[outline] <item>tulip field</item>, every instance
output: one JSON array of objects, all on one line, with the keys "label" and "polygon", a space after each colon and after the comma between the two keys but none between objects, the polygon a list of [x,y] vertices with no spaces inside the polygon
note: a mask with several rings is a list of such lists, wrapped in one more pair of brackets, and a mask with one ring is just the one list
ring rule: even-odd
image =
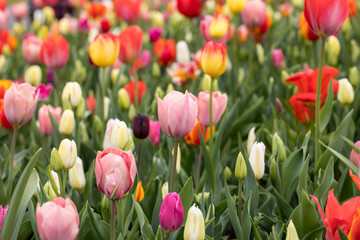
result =
[{"label": "tulip field", "polygon": [[228,240],[232,239],[311,240],[360,240],[360,25],[360,0],[46,0],[12,1],[0,0],[0,239],[7,240],[130,240],[137,239],[160,240]]}]

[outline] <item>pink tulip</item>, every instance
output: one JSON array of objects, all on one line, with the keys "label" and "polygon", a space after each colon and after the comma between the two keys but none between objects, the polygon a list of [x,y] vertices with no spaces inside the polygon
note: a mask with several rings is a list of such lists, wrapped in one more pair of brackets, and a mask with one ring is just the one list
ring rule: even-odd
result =
[{"label": "pink tulip", "polygon": [[[360,166],[360,153],[358,153],[354,150],[352,150],[350,156],[350,160],[353,164],[359,168]],[[354,144],[359,148],[360,148],[360,141],[358,141]]]},{"label": "pink tulip", "polygon": [[54,69],[58,69],[63,68],[66,64],[69,58],[69,45],[66,39],[60,35],[58,34],[48,34],[44,40],[41,46],[41,50],[40,53],[42,62],[49,68]]},{"label": "pink tulip", "polygon": [[[209,91],[201,91],[198,95],[197,106],[198,104],[198,118],[201,124],[205,126],[209,126],[210,125],[210,121],[209,116],[210,118],[209,109],[210,95]],[[221,94],[221,95],[217,92],[213,92],[212,97],[212,119],[213,125],[217,124],[226,109],[228,98],[226,94]]]},{"label": "pink tulip", "polygon": [[39,94],[39,99],[40,101],[44,101],[48,99],[52,89],[53,89],[53,86],[50,84],[44,85],[46,84],[41,84],[38,86]]},{"label": "pink tulip", "polygon": [[[96,182],[98,189],[108,197],[116,200],[121,199],[123,195],[129,191],[133,185],[135,179],[136,173],[136,165],[134,157],[131,151],[124,151],[115,147],[111,147],[106,149],[102,152],[98,151],[95,164],[95,170]],[[110,196],[117,187],[119,188],[114,196]]]},{"label": "pink tulip", "polygon": [[11,6],[11,11],[14,17],[19,20],[26,18],[28,14],[29,9],[28,4],[29,3],[23,2],[19,2],[17,3],[13,3]]},{"label": "pink tulip", "polygon": [[38,97],[39,93],[36,90],[36,88],[27,83],[20,84],[15,81],[10,88],[5,92],[4,99],[4,105],[5,115],[9,122],[14,125],[21,125],[25,124],[30,121],[32,117],[36,107],[38,101]]},{"label": "pink tulip", "polygon": [[68,198],[66,200],[60,197],[48,202],[47,202],[41,206],[38,202],[37,206],[36,211],[36,217],[37,227],[40,239],[45,240],[75,240],[79,232],[79,216],[76,208],[73,202]]},{"label": "pink tulip", "polygon": [[167,94],[163,100],[157,97],[158,101],[158,116],[161,128],[164,133],[168,136],[172,138],[178,139],[183,138],[190,133],[196,122],[197,117],[198,113],[198,108],[196,102],[193,100],[188,92],[184,94],[177,91],[173,91]]},{"label": "pink tulip", "polygon": [[0,233],[1,233],[4,222],[8,208],[8,205],[4,206],[6,207],[4,209],[0,204]]},{"label": "pink tulip", "polygon": [[23,39],[22,44],[22,53],[24,58],[27,63],[32,64],[38,64],[42,62],[40,53],[42,44],[42,40],[35,35],[33,34],[26,34]]},{"label": "pink tulip", "polygon": [[200,25],[200,30],[203,37],[206,42],[213,40],[210,34],[210,32],[209,30],[211,25],[213,21],[213,16],[209,15],[205,15],[203,19],[201,20]]},{"label": "pink tulip", "polygon": [[160,141],[161,134],[160,125],[159,121],[150,121],[150,131],[148,137],[149,137],[151,141],[155,148],[157,146]]},{"label": "pink tulip", "polygon": [[332,1],[324,0],[305,0],[304,6],[305,6],[304,12],[305,18],[310,28],[316,35],[326,37],[334,34],[339,31],[341,27],[343,22],[348,18],[349,14],[349,7],[348,0],[330,0]]},{"label": "pink tulip", "polygon": [[55,108],[50,105],[44,105],[39,109],[38,113],[39,129],[39,131],[44,135],[52,135],[53,133],[53,128],[49,113],[53,116],[55,120],[59,123],[61,117],[62,109],[63,108],[59,107]]},{"label": "pink tulip", "polygon": [[8,14],[6,10],[4,11],[0,10],[0,30],[2,30],[6,29],[6,27],[8,19]]},{"label": "pink tulip", "polygon": [[275,68],[279,70],[284,70],[286,68],[286,64],[285,59],[283,53],[281,49],[276,49],[272,51],[272,63]]},{"label": "pink tulip", "polygon": [[249,0],[246,4],[246,5],[242,13],[242,17],[243,23],[249,27],[253,28],[261,26],[265,19],[266,13],[266,7],[265,3],[261,0]]},{"label": "pink tulip", "polygon": [[161,227],[165,230],[171,232],[177,230],[181,225],[183,221],[184,217],[184,211],[182,203],[180,197],[180,195],[174,192],[172,193],[168,193],[165,197],[162,203],[160,208],[159,219]]}]

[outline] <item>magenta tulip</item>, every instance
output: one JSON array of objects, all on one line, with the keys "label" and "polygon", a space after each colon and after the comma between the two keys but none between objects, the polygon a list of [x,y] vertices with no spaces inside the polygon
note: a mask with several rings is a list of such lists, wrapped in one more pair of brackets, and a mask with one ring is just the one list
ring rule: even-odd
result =
[{"label": "magenta tulip", "polygon": [[[115,147],[111,147],[106,149],[102,152],[98,151],[95,164],[95,169],[96,183],[99,190],[112,200],[117,199],[115,200],[121,199],[123,195],[129,191],[133,185],[135,179],[136,173],[136,166],[134,157],[131,151],[124,151]],[[117,187],[118,187],[116,194],[114,196],[110,196]]]},{"label": "magenta tulip", "polygon": [[36,213],[36,219],[38,232],[41,240],[75,240],[79,232],[79,216],[75,206],[73,202],[69,198],[65,199],[60,197],[48,202],[47,202],[40,207],[39,203],[37,204]]},{"label": "magenta tulip", "polygon": [[61,116],[62,112],[62,108],[60,107],[55,108],[50,105],[44,105],[39,109],[38,113],[39,131],[44,135],[52,135],[53,133],[53,129],[51,120],[49,114],[51,114],[55,120],[59,123]]},{"label": "magenta tulip", "polygon": [[275,68],[279,70],[283,70],[287,67],[286,66],[285,58],[281,49],[274,49],[272,52],[272,63]]},{"label": "magenta tulip", "polygon": [[[209,126],[210,122],[209,117],[210,119],[209,109],[210,95],[209,91],[203,91],[198,94],[197,104],[198,106],[198,118],[201,124],[205,126]],[[228,98],[226,94],[221,94],[221,95],[217,92],[213,92],[212,95],[212,117],[213,125],[217,124],[226,109]]]},{"label": "magenta tulip", "polygon": [[0,204],[0,233],[1,233],[5,218],[8,208],[8,205],[4,206],[6,207],[4,209]]},{"label": "magenta tulip", "polygon": [[30,64],[37,64],[42,63],[41,58],[40,51],[41,53],[42,40],[35,35],[33,34],[27,34],[23,37],[22,46],[22,54],[26,62]]},{"label": "magenta tulip", "polygon": [[244,9],[242,12],[242,17],[243,23],[247,26],[252,28],[259,27],[261,26],[265,19],[266,13],[266,7],[265,3],[261,0],[249,0],[246,4]]},{"label": "magenta tulip", "polygon": [[148,32],[150,40],[152,43],[156,42],[161,36],[163,32],[163,29],[160,27],[153,27],[149,29]]},{"label": "magenta tulip", "polygon": [[183,221],[184,217],[184,211],[182,203],[180,197],[180,195],[174,192],[172,193],[168,193],[163,200],[163,201],[160,208],[159,219],[161,227],[165,230],[171,232],[177,230],[181,225]]},{"label": "magenta tulip", "polygon": [[[354,150],[352,150],[350,156],[350,160],[355,166],[359,168],[360,166],[360,153],[358,153]],[[355,143],[356,147],[360,148],[360,141],[358,141]]]},{"label": "magenta tulip", "polygon": [[179,139],[183,138],[190,133],[196,122],[197,117],[198,113],[198,108],[196,102],[192,99],[190,94],[187,92],[184,94],[180,92],[176,91],[172,91],[164,97],[162,101],[158,96],[158,116],[161,128],[164,133],[168,136],[175,139]]},{"label": "magenta tulip", "polygon": [[38,100],[38,91],[36,91],[36,88],[27,83],[20,84],[15,81],[10,88],[5,92],[4,101],[4,105],[5,115],[9,122],[14,125],[21,125],[25,124],[30,121],[32,117],[36,107]]},{"label": "magenta tulip", "polygon": [[151,121],[150,119],[150,131],[148,136],[150,139],[154,147],[155,147],[159,144],[160,140],[161,133],[159,121]]}]

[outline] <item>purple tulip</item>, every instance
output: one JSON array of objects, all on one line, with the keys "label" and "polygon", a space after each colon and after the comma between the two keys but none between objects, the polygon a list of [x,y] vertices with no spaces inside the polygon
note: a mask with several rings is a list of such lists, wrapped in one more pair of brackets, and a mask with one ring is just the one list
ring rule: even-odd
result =
[{"label": "purple tulip", "polygon": [[151,43],[152,42],[154,42],[158,40],[161,36],[163,32],[163,29],[160,27],[153,27],[148,30],[148,31]]}]

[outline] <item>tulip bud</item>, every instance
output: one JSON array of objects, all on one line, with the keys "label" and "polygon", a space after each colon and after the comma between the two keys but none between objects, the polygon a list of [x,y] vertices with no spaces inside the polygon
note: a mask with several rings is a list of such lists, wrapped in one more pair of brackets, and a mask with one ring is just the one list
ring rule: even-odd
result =
[{"label": "tulip bud", "polygon": [[100,117],[96,115],[94,116],[95,128],[97,132],[102,132],[103,130],[103,124],[102,120],[99,118]]},{"label": "tulip bud", "polygon": [[128,92],[123,88],[119,89],[119,90],[117,94],[118,98],[118,105],[124,110],[128,109],[130,105],[130,98]]},{"label": "tulip bud", "polygon": [[64,111],[67,110],[72,110],[72,107],[70,102],[69,99],[63,99],[62,102],[62,108]]},{"label": "tulip bud", "polygon": [[62,140],[59,147],[58,152],[61,158],[63,170],[68,170],[72,168],[75,164],[77,159],[77,149],[76,144],[74,140],[65,139],[63,140]]},{"label": "tulip bud", "polygon": [[284,146],[284,144],[282,140],[276,132],[273,136],[272,141],[272,155],[275,156],[276,152],[278,152],[279,160],[280,164],[281,163],[285,160],[286,156],[286,152]]},{"label": "tulip bud", "polygon": [[203,192],[196,194],[195,197],[197,202],[201,204],[202,200],[202,197],[205,204],[206,203],[207,203],[209,199],[210,193],[208,192],[204,192],[202,193]]},{"label": "tulip bud", "polygon": [[190,52],[187,43],[184,41],[179,41],[176,45],[176,61],[179,63],[186,63],[190,62]]},{"label": "tulip bud", "polygon": [[152,15],[152,22],[154,26],[158,26],[160,27],[164,25],[164,20],[165,22],[163,14],[161,12],[155,11],[157,12],[153,12]]},{"label": "tulip bud", "polygon": [[154,62],[152,65],[152,75],[154,78],[158,78],[160,76],[161,72],[160,67],[158,63]]},{"label": "tulip bud", "polygon": [[252,147],[252,146],[254,143],[256,139],[255,131],[255,127],[254,127],[252,128],[251,128],[248,135],[247,144],[247,151],[248,155],[250,154]]},{"label": "tulip bud", "polygon": [[281,49],[276,49],[272,51],[272,63],[275,68],[279,70],[282,70],[286,68],[286,64],[285,59],[283,53]]},{"label": "tulip bud", "polygon": [[167,195],[169,190],[168,191],[169,186],[168,188],[168,182],[165,182],[162,186],[162,199],[164,199],[166,195]]},{"label": "tulip bud", "polygon": [[265,55],[263,46],[259,43],[257,44],[256,45],[256,51],[259,63],[261,64],[259,65],[263,65],[265,61]]},{"label": "tulip bud", "polygon": [[67,82],[63,90],[62,95],[62,100],[67,99],[69,99],[70,103],[71,103],[72,107],[77,107],[79,104],[82,98],[82,90],[80,85],[76,82]]},{"label": "tulip bud", "polygon": [[327,52],[333,52],[337,58],[340,54],[341,48],[340,42],[337,37],[336,37],[332,35],[328,37],[326,48]]},{"label": "tulip bud", "polygon": [[171,83],[169,84],[168,85],[166,91],[166,95],[173,91],[174,91],[174,87]]},{"label": "tulip bud", "polygon": [[252,146],[249,158],[249,161],[250,163],[256,179],[257,180],[261,179],[263,177],[265,169],[265,145],[261,142],[255,142]]},{"label": "tulip bud", "polygon": [[47,23],[51,23],[54,20],[55,16],[55,12],[53,8],[49,6],[45,6],[42,10],[43,10],[43,13],[47,22]]},{"label": "tulip bud", "polygon": [[[351,152],[350,156],[349,158],[352,163],[357,167],[359,168],[360,166],[360,153],[358,153],[353,149]],[[360,148],[360,141],[357,141],[355,144],[356,147]]]},{"label": "tulip bud", "polygon": [[70,186],[78,191],[81,191],[85,186],[86,182],[84,174],[83,165],[82,160],[78,157],[77,157],[75,165],[70,169],[69,170],[69,178]]},{"label": "tulip bud", "polygon": [[290,221],[287,228],[286,240],[299,240],[299,238],[296,230],[295,225],[294,225],[292,220],[290,220]]},{"label": "tulip bud", "polygon": [[285,78],[286,79],[290,77],[289,76],[288,72],[284,70],[285,71],[281,71],[281,78],[284,83]]},{"label": "tulip bud", "polygon": [[356,62],[360,55],[360,49],[358,45],[355,40],[351,40],[351,58],[353,63],[357,63]]},{"label": "tulip bud", "polygon": [[245,161],[243,156],[241,152],[239,152],[236,162],[235,169],[235,173],[234,173],[236,178],[240,181],[242,181],[246,178],[247,174],[247,169]]},{"label": "tulip bud", "polygon": [[135,200],[138,202],[142,201],[144,197],[144,190],[142,186],[142,181],[139,181],[137,185],[136,191]]},{"label": "tulip bud", "polygon": [[85,111],[85,102],[84,98],[81,98],[81,99],[76,109],[76,117],[81,120],[83,118]]},{"label": "tulip bud", "polygon": [[111,135],[111,145],[126,151],[132,148],[132,141],[131,136],[125,122],[121,121],[116,121],[118,122],[115,122],[112,128]]},{"label": "tulip bud", "polygon": [[161,98],[162,99],[163,98],[165,94],[163,90],[159,87],[156,87],[155,92],[155,96],[158,95],[160,99]]},{"label": "tulip bud", "polygon": [[137,114],[133,119],[133,133],[136,138],[140,139],[144,139],[149,135],[150,127],[150,121],[148,116],[141,114]]},{"label": "tulip bud", "polygon": [[57,148],[53,148],[51,152],[50,163],[51,169],[55,171],[56,172],[58,172],[62,170],[63,169],[63,165],[60,154],[58,152],[56,149]]},{"label": "tulip bud", "polygon": [[42,73],[41,68],[37,65],[33,65],[29,67],[28,67],[25,72],[24,77],[25,82],[26,82],[34,86],[38,86],[41,82],[42,78]]},{"label": "tulip bud", "polygon": [[205,239],[205,226],[204,219],[202,213],[199,208],[195,206],[195,203],[189,210],[187,215],[187,219],[185,224],[184,233],[184,240],[192,240],[196,239],[197,240],[201,240]]},{"label": "tulip bud", "polygon": [[87,131],[87,127],[85,123],[82,120],[79,125],[81,140],[81,142],[87,143],[89,140],[89,136]]},{"label": "tulip bud", "polygon": [[109,114],[110,104],[111,103],[110,98],[106,97],[104,97],[104,107],[103,105],[104,113],[104,118],[107,119]]},{"label": "tulip bud", "polygon": [[50,181],[47,181],[44,186],[43,188],[46,195],[49,200],[53,200],[53,199],[57,198],[57,196],[51,185]]},{"label": "tulip bud", "polygon": [[128,116],[131,121],[132,121],[134,117],[136,114],[136,110],[134,105],[132,104],[131,104],[128,112]]},{"label": "tulip bud", "polygon": [[339,80],[339,87],[338,91],[337,98],[340,103],[344,105],[351,104],[354,100],[354,90],[348,79],[343,79]]},{"label": "tulip bud", "polygon": [[166,231],[167,231],[171,232],[177,230],[181,225],[183,221],[184,215],[184,211],[182,203],[179,194],[175,193],[170,193],[166,195],[161,205],[160,210],[159,216],[160,226]]},{"label": "tulip bud", "polygon": [[275,102],[275,106],[276,110],[278,113],[282,113],[284,109],[283,105],[280,99],[278,98],[276,98]]},{"label": "tulip bud", "polygon": [[276,184],[277,172],[277,165],[274,157],[271,157],[270,168],[270,178],[274,186]]},{"label": "tulip bud", "polygon": [[108,211],[109,209],[110,204],[110,200],[108,199],[106,195],[104,195],[100,204],[101,212],[104,213]]},{"label": "tulip bud", "polygon": [[112,84],[115,84],[119,74],[120,70],[119,68],[114,69],[116,68],[112,69],[111,73],[110,75]]},{"label": "tulip bud", "polygon": [[245,70],[243,68],[239,68],[237,81],[239,85],[240,86],[241,86],[245,78]]},{"label": "tulip bud", "polygon": [[357,67],[355,66],[354,66],[350,68],[349,73],[349,79],[351,84],[355,87],[358,85],[359,81],[359,71]]},{"label": "tulip bud", "polygon": [[230,181],[231,180],[232,172],[228,166],[226,166],[224,170],[224,176],[226,180],[226,181]]},{"label": "tulip bud", "polygon": [[71,135],[74,128],[74,114],[72,110],[66,109],[62,114],[59,125],[59,132],[64,135]]}]

